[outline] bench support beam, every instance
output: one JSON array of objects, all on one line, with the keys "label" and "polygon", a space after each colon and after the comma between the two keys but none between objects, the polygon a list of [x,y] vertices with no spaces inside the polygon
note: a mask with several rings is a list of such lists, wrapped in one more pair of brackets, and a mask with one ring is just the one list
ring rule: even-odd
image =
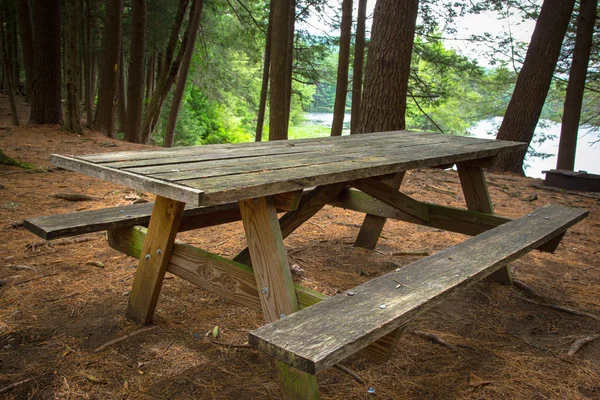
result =
[{"label": "bench support beam", "polygon": [[[488,214],[494,214],[493,204],[489,195],[486,179],[482,167],[469,163],[457,163],[457,169],[458,173],[468,210],[482,212]],[[488,276],[488,279],[504,285],[512,285],[512,279],[509,265],[505,265]]]},{"label": "bench support beam", "polygon": [[163,197],[157,196],[152,213],[147,235],[143,246],[129,299],[126,315],[129,319],[142,324],[149,324],[152,320],[162,285],[163,280],[170,258],[172,249],[184,207],[184,203]]},{"label": "bench support beam", "polygon": [[[240,201],[239,205],[249,250],[252,261],[254,273],[259,290],[259,294],[265,319],[269,323],[286,317],[299,310],[298,302],[287,258],[286,252],[274,202],[271,196]],[[320,399],[319,391],[315,376],[299,370],[280,361],[276,361],[284,399]]]}]

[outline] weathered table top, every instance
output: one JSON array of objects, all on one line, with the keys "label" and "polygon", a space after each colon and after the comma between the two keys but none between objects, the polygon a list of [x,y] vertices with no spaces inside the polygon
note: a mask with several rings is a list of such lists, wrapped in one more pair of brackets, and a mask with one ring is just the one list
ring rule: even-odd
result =
[{"label": "weathered table top", "polygon": [[377,176],[416,168],[440,165],[483,158],[522,149],[525,145],[521,143],[445,135],[433,133],[405,131],[390,132],[300,140],[183,147],[156,150],[116,152],[100,154],[73,156],[52,155],[51,161],[56,166],[198,206],[210,205],[297,190],[309,187]]}]

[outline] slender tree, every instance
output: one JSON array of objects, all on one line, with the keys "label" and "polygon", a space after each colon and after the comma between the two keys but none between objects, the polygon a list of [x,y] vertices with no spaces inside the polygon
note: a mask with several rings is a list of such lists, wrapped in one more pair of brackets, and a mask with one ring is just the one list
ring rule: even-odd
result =
[{"label": "slender tree", "polygon": [[25,83],[26,93],[26,102],[30,102],[32,93],[34,57],[33,38],[33,26],[31,13],[30,0],[18,0],[17,11],[18,9],[19,27],[21,42],[22,54],[25,73],[26,85]]},{"label": "slender tree", "polygon": [[288,57],[288,41],[290,24],[289,19],[291,6],[289,0],[272,0],[271,5],[272,21],[271,44],[270,100],[269,140],[285,140],[288,136],[288,123],[287,104],[289,96],[287,89],[287,76],[286,72]]},{"label": "slender tree", "polygon": [[11,75],[10,71],[11,67],[8,56],[7,49],[6,37],[4,29],[4,16],[5,10],[0,9],[0,48],[2,59],[3,73],[6,79],[8,95],[11,112],[12,121],[13,125],[18,126],[20,125],[15,101],[14,94],[14,89]]},{"label": "slender tree", "polygon": [[174,143],[175,129],[177,121],[177,116],[183,97],[186,85],[187,78],[194,49],[195,41],[199,25],[203,4],[203,0],[194,0],[191,10],[191,14],[187,30],[189,33],[188,40],[185,47],[182,62],[180,67],[179,76],[173,98],[170,111],[164,142],[164,147],[172,147]]},{"label": "slender tree", "polygon": [[60,0],[34,0],[33,7],[35,24],[34,37],[34,80],[32,90],[32,103],[29,123],[35,124],[50,124],[63,125],[63,114],[61,98],[61,75],[60,16]]},{"label": "slender tree", "polygon": [[124,132],[125,128],[126,121],[127,115],[127,105],[126,86],[125,71],[124,50],[124,46],[122,41],[121,44],[121,48],[119,60],[119,75],[117,107],[118,132]]},{"label": "slender tree", "polygon": [[130,58],[129,69],[127,114],[124,139],[130,142],[141,143],[141,127],[143,110],[144,92],[144,65],[146,26],[146,0],[132,0],[132,28],[130,48]]},{"label": "slender tree", "polygon": [[[288,19],[288,25],[286,53],[286,67],[285,71],[286,79],[286,120],[289,128],[291,109],[292,87],[293,77],[294,49],[295,32],[296,12],[296,0],[290,0]],[[287,137],[287,131],[286,133],[286,139]]]},{"label": "slender tree", "polygon": [[[264,126],[264,121],[266,110],[266,105],[268,94],[269,79],[271,58],[271,42],[272,20],[272,13],[269,13],[269,19],[265,41],[265,50],[263,58],[263,70],[261,91],[258,112],[255,139],[256,143],[262,141],[263,130]],[[271,5],[269,9],[273,9]]]},{"label": "slender tree", "polygon": [[65,87],[66,99],[65,103],[66,111],[64,129],[71,132],[82,133],[80,121],[80,109],[79,94],[80,74],[79,39],[81,12],[80,8],[81,4],[79,1],[70,1],[65,3],[65,22],[69,29],[65,31],[64,35],[65,39],[64,47],[65,59]]},{"label": "slender tree", "polygon": [[580,4],[575,43],[566,94],[561,130],[557,161],[557,169],[570,170],[574,170],[578,130],[588,67],[593,40],[595,18],[596,16],[597,0],[580,0]]},{"label": "slender tree", "polygon": [[[532,140],[534,131],[539,119],[551,82],[566,31],[574,5],[574,0],[544,0],[526,55],[522,68],[518,76],[514,90],[496,139],[517,141],[529,144]],[[494,163],[494,168],[505,171],[510,171],[523,175],[523,163],[526,151],[520,151],[499,156]]]},{"label": "slender tree", "polygon": [[350,46],[352,22],[352,18],[353,0],[343,0],[342,5],[342,14],[340,34],[340,41],[337,74],[336,93],[334,105],[334,111],[331,132],[331,136],[341,136],[342,134],[346,100],[348,89],[348,77],[350,54]]},{"label": "slender tree", "polygon": [[358,9],[355,44],[354,63],[352,85],[352,98],[351,121],[351,134],[355,134],[360,122],[360,109],[362,94],[363,68],[365,51],[365,32],[366,14],[367,0],[358,0]]},{"label": "slender tree", "polygon": [[98,103],[95,116],[95,128],[101,131],[110,137],[114,137],[114,128],[115,108],[118,92],[119,62],[121,47],[122,22],[123,0],[107,0],[105,22],[105,28],[103,36],[103,49],[100,80],[99,84]]}]

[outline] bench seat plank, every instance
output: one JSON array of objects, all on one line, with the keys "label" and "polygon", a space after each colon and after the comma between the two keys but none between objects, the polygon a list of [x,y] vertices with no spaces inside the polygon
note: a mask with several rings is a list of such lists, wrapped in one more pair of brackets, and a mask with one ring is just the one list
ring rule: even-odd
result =
[{"label": "bench seat plank", "polygon": [[410,319],[436,304],[455,291],[484,277],[509,262],[552,239],[588,215],[586,210],[555,206],[546,206],[526,216],[497,227],[459,244],[354,288],[352,297],[345,292],[299,312],[250,332],[249,343],[255,348],[297,368],[313,374],[333,365],[404,324]]}]

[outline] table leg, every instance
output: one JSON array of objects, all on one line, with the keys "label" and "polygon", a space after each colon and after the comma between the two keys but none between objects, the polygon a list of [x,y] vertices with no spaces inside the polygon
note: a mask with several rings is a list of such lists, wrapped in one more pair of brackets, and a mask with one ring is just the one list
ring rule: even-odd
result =
[{"label": "table leg", "polygon": [[[376,246],[387,218],[374,215],[368,214],[365,217],[362,225],[356,240],[354,246],[373,250]],[[391,178],[385,180],[382,182],[397,190],[400,186],[405,174],[405,170],[396,174]]]},{"label": "table leg", "polygon": [[[457,164],[457,168],[463,192],[468,210],[483,212],[489,214],[494,214],[493,205],[489,195],[487,184],[483,170],[483,168],[466,164]],[[506,265],[489,275],[488,278],[504,285],[512,285],[512,280],[509,267],[510,266]]]},{"label": "table leg", "polygon": [[146,238],[143,246],[129,299],[126,317],[132,320],[144,324],[151,323],[164,277],[170,258],[173,245],[185,204],[165,197],[157,196],[151,217]]},{"label": "table leg", "polygon": [[[252,263],[264,315],[267,322],[272,322],[299,310],[298,304],[276,211],[272,198],[265,197],[240,201],[239,205]],[[276,362],[285,399],[319,399],[318,387],[315,376],[296,369],[282,362]]]}]

